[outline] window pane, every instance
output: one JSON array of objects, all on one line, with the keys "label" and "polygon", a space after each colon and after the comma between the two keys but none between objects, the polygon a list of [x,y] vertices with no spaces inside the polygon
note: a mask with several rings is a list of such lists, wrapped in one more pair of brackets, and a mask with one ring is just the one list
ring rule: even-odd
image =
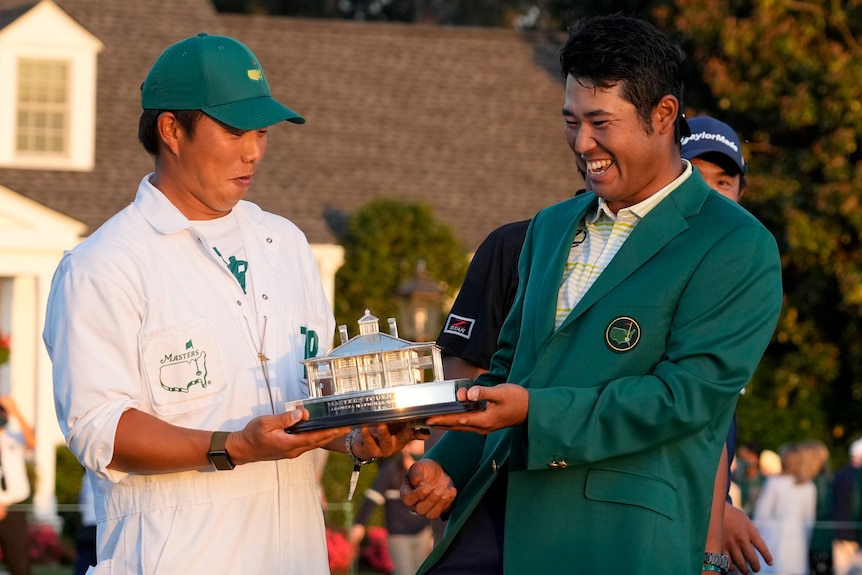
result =
[{"label": "window pane", "polygon": [[16,147],[18,152],[40,155],[64,155],[68,148],[67,119],[70,112],[68,106],[68,84],[69,62],[53,60],[23,59],[18,62],[17,121]]}]

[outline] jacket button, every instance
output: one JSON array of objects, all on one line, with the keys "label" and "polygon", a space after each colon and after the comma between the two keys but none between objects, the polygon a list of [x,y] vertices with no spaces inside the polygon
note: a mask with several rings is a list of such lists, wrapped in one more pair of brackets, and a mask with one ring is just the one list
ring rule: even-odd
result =
[{"label": "jacket button", "polygon": [[555,460],[552,460],[548,465],[549,468],[555,469],[559,467],[559,463]]},{"label": "jacket button", "polygon": [[559,468],[564,469],[566,469],[568,466],[567,462],[564,460],[560,460],[558,466],[559,464]]}]

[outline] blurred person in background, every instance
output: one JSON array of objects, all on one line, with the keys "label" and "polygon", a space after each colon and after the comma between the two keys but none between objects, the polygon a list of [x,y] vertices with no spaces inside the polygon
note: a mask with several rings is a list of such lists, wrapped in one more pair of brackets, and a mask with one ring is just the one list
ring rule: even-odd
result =
[{"label": "blurred person in background", "polygon": [[761,475],[764,477],[764,484],[766,478],[773,475],[777,475],[782,473],[784,464],[784,459],[782,455],[772,450],[766,449],[761,452],[759,460],[759,467]]},{"label": "blurred person in background", "polygon": [[862,437],[852,443],[849,450],[850,462],[835,472],[833,479],[830,501],[831,517],[835,524],[833,547],[833,567],[835,575],[849,575],[852,569],[862,570],[862,552],[859,545],[862,540]]},{"label": "blurred person in background", "polygon": [[829,523],[831,516],[830,502],[831,498],[832,472],[829,463],[829,449],[822,441],[815,439],[809,439],[799,443],[800,449],[809,453],[803,458],[810,467],[807,473],[813,477],[817,495],[816,501],[815,522],[809,544],[809,571],[811,575],[829,575],[833,574],[832,561],[832,541],[833,531]]},{"label": "blurred person in background", "polygon": [[734,480],[740,488],[741,504],[742,509],[750,516],[753,512],[754,506],[763,484],[764,478],[760,470],[760,457],[764,447],[757,442],[747,442],[738,447],[736,456],[737,468],[734,476]]},{"label": "blurred person in background", "polygon": [[813,453],[797,444],[788,443],[779,448],[782,472],[768,475],[755,507],[754,521],[773,554],[774,562],[773,566],[765,566],[762,572],[786,575],[808,575],[808,556],[809,542],[815,520],[817,492],[813,480],[817,473]]},{"label": "blurred person in background", "polygon": [[366,525],[373,511],[382,504],[384,510],[384,521],[388,534],[388,548],[394,567],[391,575],[414,575],[431,550],[433,543],[433,535],[430,520],[410,510],[400,497],[400,488],[404,475],[413,463],[424,455],[424,440],[414,440],[403,447],[399,454],[391,458],[382,465],[373,484],[365,493],[365,497],[349,534],[349,541],[355,551],[366,534]]},{"label": "blurred person in background", "polygon": [[26,470],[26,454],[35,448],[35,435],[32,428],[22,415],[13,399],[10,395],[0,396],[0,546],[6,566],[10,575],[29,575],[31,571],[28,542],[27,512],[22,510],[11,510],[10,507],[27,499],[30,494],[30,486]]}]

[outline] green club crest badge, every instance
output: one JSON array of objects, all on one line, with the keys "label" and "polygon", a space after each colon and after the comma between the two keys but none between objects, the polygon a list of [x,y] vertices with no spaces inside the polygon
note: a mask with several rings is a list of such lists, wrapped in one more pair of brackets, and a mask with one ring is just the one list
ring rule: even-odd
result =
[{"label": "green club crest badge", "polygon": [[611,350],[621,353],[629,351],[637,345],[641,336],[641,330],[639,324],[633,318],[627,317],[618,317],[611,322],[606,329],[605,336],[606,343]]}]

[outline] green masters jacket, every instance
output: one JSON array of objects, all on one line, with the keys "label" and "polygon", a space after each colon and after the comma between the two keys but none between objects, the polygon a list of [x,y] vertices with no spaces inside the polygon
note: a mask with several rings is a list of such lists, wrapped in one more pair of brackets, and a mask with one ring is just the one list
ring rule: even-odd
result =
[{"label": "green masters jacket", "polygon": [[749,381],[774,331],[782,303],[781,268],[775,240],[749,212],[711,190],[696,171],[655,207],[640,222],[558,331],[554,327],[555,306],[564,268],[578,224],[597,204],[591,192],[541,210],[530,225],[519,263],[520,284],[514,305],[504,324],[490,371],[477,379],[477,384],[518,383],[529,390],[529,411],[525,423],[486,435],[448,432],[428,454],[451,476],[458,490],[445,535],[419,571],[424,572],[438,560],[501,469],[508,469],[504,551],[506,574],[551,573],[681,575],[701,572],[715,473],[740,390]]}]

